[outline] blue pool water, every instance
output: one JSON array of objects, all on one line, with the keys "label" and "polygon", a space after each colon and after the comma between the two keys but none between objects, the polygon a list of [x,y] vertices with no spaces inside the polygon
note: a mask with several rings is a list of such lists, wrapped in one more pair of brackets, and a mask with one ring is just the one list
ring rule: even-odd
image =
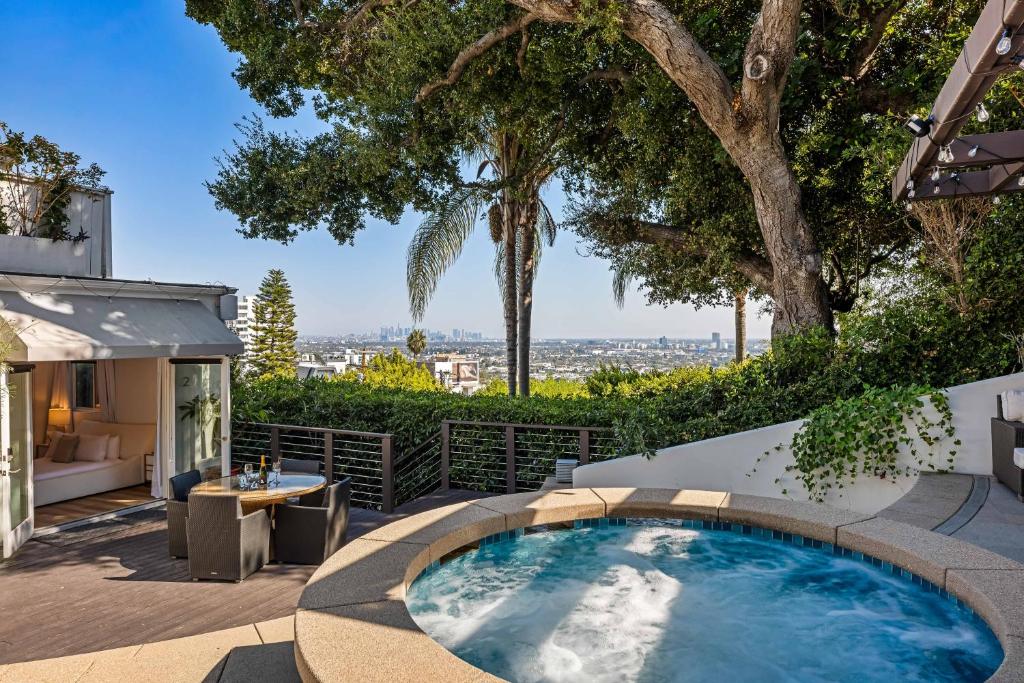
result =
[{"label": "blue pool water", "polygon": [[1003,657],[999,643],[983,621],[950,600],[863,561],[760,537],[731,532],[686,528],[678,522],[632,521],[625,525],[542,532],[482,546],[424,574],[411,587],[406,601],[413,618],[425,632],[469,663],[512,681],[759,681],[929,681],[982,681],[996,670]]}]

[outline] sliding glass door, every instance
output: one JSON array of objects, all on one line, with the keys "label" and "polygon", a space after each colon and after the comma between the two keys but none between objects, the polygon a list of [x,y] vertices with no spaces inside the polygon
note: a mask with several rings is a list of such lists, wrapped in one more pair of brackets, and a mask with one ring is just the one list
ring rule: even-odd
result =
[{"label": "sliding glass door", "polygon": [[33,534],[32,483],[32,474],[31,379],[30,368],[15,368],[0,369],[0,542],[3,558],[10,557]]},{"label": "sliding glass door", "polygon": [[198,469],[204,479],[220,477],[224,469],[223,436],[222,432],[225,408],[225,388],[222,384],[222,368],[220,360],[171,360],[170,368],[173,384],[173,418],[174,465],[172,474]]}]

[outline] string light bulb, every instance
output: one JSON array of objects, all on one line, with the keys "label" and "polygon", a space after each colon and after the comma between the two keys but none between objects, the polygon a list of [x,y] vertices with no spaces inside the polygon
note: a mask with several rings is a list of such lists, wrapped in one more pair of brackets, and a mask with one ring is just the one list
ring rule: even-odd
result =
[{"label": "string light bulb", "polygon": [[915,195],[916,194],[914,190],[912,189],[910,189],[907,193],[907,197],[909,198],[913,198]]},{"label": "string light bulb", "polygon": [[999,205],[1002,201],[1001,197],[997,195],[993,199],[993,204],[995,205]]},{"label": "string light bulb", "polygon": [[979,149],[979,145],[975,145],[969,150],[968,155],[969,158],[975,158]]},{"label": "string light bulb", "polygon": [[939,194],[941,190],[941,187],[938,185],[936,185],[933,190],[933,194]]},{"label": "string light bulb", "polygon": [[908,191],[912,191],[914,188],[914,182],[913,178],[909,178],[911,179],[908,179],[905,186]]},{"label": "string light bulb", "polygon": [[1018,179],[1017,183],[1019,187],[1024,187],[1024,175],[1023,175],[1018,178]]},{"label": "string light bulb", "polygon": [[[940,170],[937,165],[933,170],[930,177],[933,182],[937,182],[941,179],[941,174]],[[1024,180],[1024,176],[1022,176],[1022,180]]]},{"label": "string light bulb", "polygon": [[990,115],[982,102],[977,105],[976,115],[977,121],[983,123],[989,121]]},{"label": "string light bulb", "polygon": [[1004,28],[1004,29],[995,49],[996,53],[1000,55],[1005,55],[1009,53],[1012,48],[1012,43],[1009,29]]}]

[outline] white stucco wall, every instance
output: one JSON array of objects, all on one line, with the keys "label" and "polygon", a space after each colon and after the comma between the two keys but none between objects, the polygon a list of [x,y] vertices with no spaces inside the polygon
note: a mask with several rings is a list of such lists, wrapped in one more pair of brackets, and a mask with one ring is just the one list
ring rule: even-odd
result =
[{"label": "white stucco wall", "polygon": [[[0,271],[30,274],[99,277],[108,278],[112,276],[111,213],[111,194],[106,191],[75,191],[71,193],[67,213],[69,220],[67,229],[72,235],[85,234],[87,239],[76,243],[68,241],[56,242],[46,238],[0,235]],[[11,195],[6,188],[0,188],[0,202]]]},{"label": "white stucco wall", "polygon": [[[578,487],[645,487],[717,490],[780,498],[806,499],[806,493],[795,490],[791,475],[785,473],[785,467],[794,462],[788,444],[803,421],[796,421],[663,449],[651,460],[635,455],[580,467],[574,471],[574,485]],[[996,394],[1009,389],[1024,389],[1024,373],[1011,375],[955,387],[948,389],[956,435],[961,441],[954,467],[956,472],[988,475],[992,473],[990,418],[995,415]],[[873,513],[893,503],[911,488],[916,480],[916,475],[893,482],[862,475],[854,486],[846,489],[841,496],[833,492],[827,502],[836,507]],[[755,463],[761,454],[779,444],[785,444],[781,451],[774,451],[760,464]],[[953,445],[944,443],[937,448],[938,453],[945,453]],[[900,462],[913,463],[908,455],[903,455]],[[920,443],[920,452],[927,452],[927,447]],[[789,489],[788,495],[781,494],[784,487]],[[783,479],[781,484],[774,482],[778,477]],[[935,464],[944,464],[940,457]]]}]

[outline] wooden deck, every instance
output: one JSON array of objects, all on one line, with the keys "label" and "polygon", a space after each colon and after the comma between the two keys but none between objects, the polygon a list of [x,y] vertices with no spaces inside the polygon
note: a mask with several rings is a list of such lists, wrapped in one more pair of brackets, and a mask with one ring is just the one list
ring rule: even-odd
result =
[{"label": "wooden deck", "polygon": [[[293,613],[301,590],[316,567],[271,564],[241,583],[191,582],[186,560],[173,560],[167,556],[166,522],[159,520],[126,527],[115,527],[109,534],[55,546],[44,537],[27,543],[13,559],[0,565],[0,664],[62,656],[198,634],[286,616]],[[391,515],[353,508],[350,521],[350,540],[397,518],[455,502],[481,497],[477,492],[449,491],[414,500]]]},{"label": "wooden deck", "polygon": [[102,493],[35,508],[35,527],[38,529],[66,522],[110,512],[153,501],[150,491],[150,485],[146,484]]}]

